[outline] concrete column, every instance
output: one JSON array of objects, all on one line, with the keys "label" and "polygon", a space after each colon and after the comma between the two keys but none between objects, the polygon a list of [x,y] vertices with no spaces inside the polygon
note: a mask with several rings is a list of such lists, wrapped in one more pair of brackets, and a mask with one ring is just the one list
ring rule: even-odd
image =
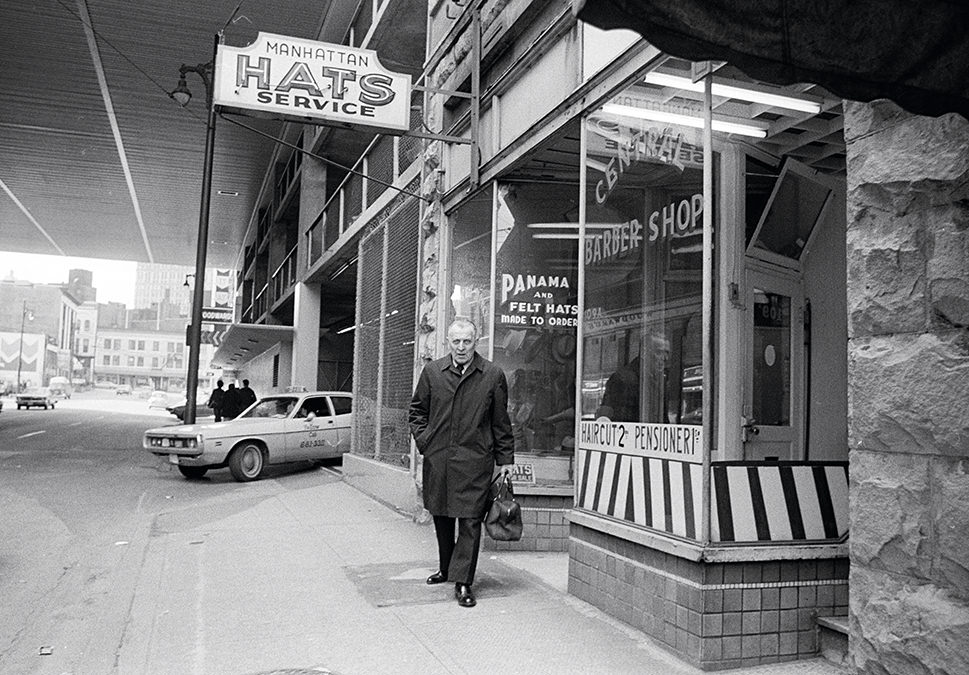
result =
[{"label": "concrete column", "polygon": [[303,387],[310,391],[318,389],[319,335],[321,304],[321,288],[319,284],[298,283],[295,288],[294,299],[294,334],[292,346],[291,366],[292,386]]},{"label": "concrete column", "polygon": [[850,606],[850,651],[858,673],[969,673],[969,344],[969,122],[953,113],[936,119],[909,115],[890,103],[846,103],[848,211],[847,247],[848,365],[851,539]]}]

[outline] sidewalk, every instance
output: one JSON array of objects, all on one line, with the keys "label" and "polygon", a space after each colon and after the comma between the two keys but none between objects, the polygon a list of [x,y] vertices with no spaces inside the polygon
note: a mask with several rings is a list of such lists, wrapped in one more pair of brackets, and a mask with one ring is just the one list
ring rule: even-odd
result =
[{"label": "sidewalk", "polygon": [[[642,634],[566,593],[567,554],[482,553],[475,585],[479,604],[471,610],[456,605],[451,584],[429,587],[423,581],[436,567],[436,545],[432,526],[415,524],[322,470],[319,485],[277,496],[268,484],[253,483],[200,514],[199,509],[176,510],[159,516],[147,542],[116,670],[132,675],[295,673],[379,674],[618,673],[682,675],[702,672],[674,658]],[[785,675],[833,675],[842,671],[820,660],[727,671],[731,673]]]}]

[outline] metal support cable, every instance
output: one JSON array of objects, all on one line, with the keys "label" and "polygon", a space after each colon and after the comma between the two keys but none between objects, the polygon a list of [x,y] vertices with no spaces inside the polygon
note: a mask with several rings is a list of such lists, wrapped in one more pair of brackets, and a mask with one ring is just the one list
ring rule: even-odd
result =
[{"label": "metal support cable", "polygon": [[220,112],[219,116],[226,121],[280,144],[293,149],[313,158],[353,174],[382,185],[406,195],[428,202],[432,200],[394,185],[385,181],[378,179],[307,150],[295,144],[279,138],[231,118]]}]

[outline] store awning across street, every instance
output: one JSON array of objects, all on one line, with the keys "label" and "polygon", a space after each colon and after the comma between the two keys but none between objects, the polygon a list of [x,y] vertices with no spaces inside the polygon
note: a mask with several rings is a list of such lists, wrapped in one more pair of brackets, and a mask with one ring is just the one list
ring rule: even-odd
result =
[{"label": "store awning across street", "polygon": [[573,10],[579,19],[604,29],[625,28],[638,32],[649,42],[669,54],[694,61],[726,61],[757,80],[784,85],[802,82],[817,84],[845,99],[867,101],[886,97],[913,113],[934,116],[956,111],[969,119],[969,8],[965,3],[941,0],[914,3],[901,0],[750,0],[743,2],[711,2],[707,0],[573,0]]},{"label": "store awning across street", "polygon": [[218,367],[231,369],[251,360],[281,342],[292,342],[294,331],[293,326],[236,323],[229,325],[213,358],[213,364]]}]

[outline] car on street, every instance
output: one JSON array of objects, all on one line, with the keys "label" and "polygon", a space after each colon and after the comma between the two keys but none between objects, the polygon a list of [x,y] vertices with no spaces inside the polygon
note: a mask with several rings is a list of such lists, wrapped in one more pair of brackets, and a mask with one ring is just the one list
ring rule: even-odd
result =
[{"label": "car on street", "polygon": [[18,410],[25,408],[28,409],[32,407],[42,407],[46,410],[55,408],[55,401],[48,387],[32,387],[16,395],[16,401]]},{"label": "car on street", "polygon": [[166,391],[156,390],[149,395],[147,404],[149,409],[156,408],[167,409],[169,405],[168,395]]},{"label": "car on street", "polygon": [[56,399],[70,399],[73,392],[73,387],[69,379],[65,377],[54,376],[50,378],[48,385],[52,396]]},{"label": "car on street", "polygon": [[341,457],[349,451],[352,416],[352,396],[349,392],[319,391],[266,396],[258,400],[233,420],[216,423],[171,426],[149,429],[144,434],[143,447],[149,452],[175,465],[186,478],[201,478],[209,469],[228,467],[234,479],[243,482],[259,479],[267,465]]},{"label": "car on street", "polygon": [[[197,396],[196,403],[196,419],[214,415],[214,410],[207,405],[208,396],[200,392]],[[180,420],[184,422],[187,402],[186,398],[182,395],[177,403],[166,406],[166,410]]]},{"label": "car on street", "polygon": [[127,384],[120,384],[115,389],[115,395],[126,395],[130,396],[132,393],[132,389],[131,385]]}]

